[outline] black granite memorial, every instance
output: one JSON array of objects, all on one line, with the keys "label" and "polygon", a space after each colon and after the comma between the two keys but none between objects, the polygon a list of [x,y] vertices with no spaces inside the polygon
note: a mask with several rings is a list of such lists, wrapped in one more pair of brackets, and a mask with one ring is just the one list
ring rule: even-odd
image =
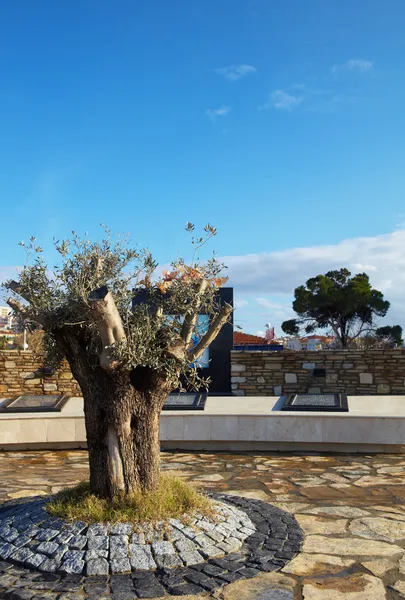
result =
[{"label": "black granite memorial", "polygon": [[0,406],[0,412],[16,413],[39,412],[61,412],[69,397],[62,395],[22,395],[7,400]]},{"label": "black granite memorial", "polygon": [[198,392],[196,393],[175,393],[169,394],[169,395],[162,410],[204,410],[206,401],[207,394]]},{"label": "black granite memorial", "polygon": [[331,412],[348,412],[348,402],[346,394],[334,393],[329,394],[289,394],[282,408],[285,411],[308,411]]}]

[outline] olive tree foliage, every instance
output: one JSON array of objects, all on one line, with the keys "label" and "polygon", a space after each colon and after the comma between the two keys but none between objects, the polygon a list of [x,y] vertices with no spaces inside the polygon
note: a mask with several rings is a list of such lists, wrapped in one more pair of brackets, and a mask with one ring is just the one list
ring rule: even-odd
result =
[{"label": "olive tree foliage", "polygon": [[[183,385],[194,388],[208,384],[198,374],[197,361],[229,320],[233,309],[230,304],[219,305],[217,291],[227,279],[219,276],[224,266],[214,257],[203,264],[198,258],[199,249],[216,234],[216,229],[207,224],[201,237],[195,236],[194,225],[188,223],[186,229],[191,234],[194,253],[189,265],[182,259],[174,260],[170,270],[155,278],[157,264],[148,249],[140,250],[131,246],[128,236],[114,238],[106,227],[102,241],[92,242],[87,236],[80,238],[74,231],[71,239],[54,243],[61,260],[50,269],[42,257],[42,249],[33,237],[25,246],[28,260],[17,281],[7,281],[5,287],[10,292],[9,305],[32,327],[43,327],[47,359],[55,364],[65,356],[82,391],[89,458],[91,491],[101,497],[112,499],[118,494],[130,494],[138,489],[153,490],[159,483],[159,426],[160,414],[168,393]],[[198,314],[209,314],[209,329],[202,335],[198,330]]]},{"label": "olive tree foliage", "polygon": [[[74,231],[71,238],[61,241],[53,240],[61,259],[59,263],[50,268],[42,256],[42,248],[33,236],[28,243],[20,242],[27,255],[26,265],[20,271],[18,281],[10,280],[2,284],[10,294],[8,304],[29,326],[45,329],[44,346],[47,364],[57,365],[65,356],[57,335],[60,330],[78,329],[84,332],[88,355],[95,367],[100,364],[103,369],[132,371],[138,367],[146,367],[170,380],[171,387],[175,388],[185,382],[195,389],[208,383],[199,376],[195,363],[231,316],[231,305],[219,306],[216,299],[217,291],[228,279],[220,276],[225,266],[214,257],[203,264],[198,257],[199,249],[218,232],[208,223],[202,236],[195,237],[193,224],[187,223],[186,230],[192,237],[193,256],[189,265],[181,258],[171,263],[171,270],[156,278],[157,264],[149,250],[131,247],[129,235],[114,235],[103,225],[104,235],[101,241],[92,242],[87,234],[82,238]],[[192,337],[196,334],[197,320],[200,313],[209,314],[211,325],[194,349],[191,345]],[[132,304],[138,293],[148,291],[142,304]]]},{"label": "olive tree foliage", "polygon": [[298,317],[287,321],[282,324],[282,328],[285,333],[296,336],[301,329],[307,333],[312,333],[318,329],[327,329],[332,330],[340,347],[347,348],[352,341],[376,329],[376,318],[385,316],[390,306],[389,302],[385,300],[382,292],[372,288],[368,275],[364,273],[357,274],[352,277],[350,271],[344,268],[311,278],[305,284],[296,288],[294,294],[293,308]]}]

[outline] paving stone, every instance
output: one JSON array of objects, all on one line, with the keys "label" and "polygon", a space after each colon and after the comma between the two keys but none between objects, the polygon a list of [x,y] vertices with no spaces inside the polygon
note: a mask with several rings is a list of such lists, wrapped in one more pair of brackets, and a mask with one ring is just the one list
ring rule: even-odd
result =
[{"label": "paving stone", "polygon": [[128,536],[132,534],[133,528],[131,524],[127,523],[117,523],[110,527],[110,534],[113,535],[126,535]]},{"label": "paving stone", "polygon": [[192,551],[188,551],[180,552],[180,557],[183,562],[186,566],[194,565],[203,562],[204,559],[202,555],[196,550],[190,550]]},{"label": "paving stone", "polygon": [[305,530],[306,535],[320,534],[322,535],[345,534],[347,523],[347,519],[326,519],[318,516],[306,515],[297,515],[296,518],[301,527]]},{"label": "paving stone", "polygon": [[203,557],[207,559],[219,557],[223,556],[226,553],[221,549],[216,546],[212,545],[211,546],[200,548],[199,551],[202,555]]},{"label": "paving stone", "polygon": [[[294,600],[295,596],[295,589],[296,585],[295,581],[277,573],[263,573],[252,579],[246,580],[240,580],[230,584],[221,590],[221,597],[225,600]],[[329,596],[325,596],[322,600],[329,600]]]},{"label": "paving stone", "polygon": [[21,535],[13,541],[13,545],[17,547],[18,548],[20,548],[24,546],[30,542],[31,538],[31,537],[25,535]]},{"label": "paving stone", "polygon": [[156,581],[152,584],[142,586],[137,582],[135,586],[136,593],[139,598],[150,598],[163,597],[165,594],[165,588]]},{"label": "paving stone", "polygon": [[350,524],[349,529],[353,535],[366,538],[380,540],[390,542],[395,542],[405,538],[405,522],[377,517],[363,517],[365,518],[356,519]]},{"label": "paving stone", "polygon": [[[219,532],[216,530],[206,531],[206,536],[213,540],[215,542],[219,542],[224,540],[224,535],[223,535]],[[244,539],[246,538],[246,534],[241,530],[242,531],[238,532],[242,534],[242,538]],[[234,532],[234,536],[235,534],[237,532]]]},{"label": "paving stone", "polygon": [[173,554],[155,554],[155,561],[159,568],[172,568],[184,566],[180,556],[176,553]]},{"label": "paving stone", "polygon": [[48,557],[43,554],[39,553],[32,553],[31,555],[26,558],[25,562],[26,566],[33,568],[38,568]]},{"label": "paving stone", "polygon": [[336,538],[324,536],[317,536],[316,535],[305,538],[303,550],[305,552],[318,554],[321,547],[325,554],[346,556],[350,555],[369,556],[376,556],[387,557],[403,554],[403,549],[397,545],[385,543],[386,542],[354,538]]},{"label": "paving stone", "polygon": [[199,547],[205,548],[210,546],[214,544],[212,544],[212,539],[203,534],[199,534],[201,535],[197,535],[194,540],[196,544],[198,544]]},{"label": "paving stone", "polygon": [[149,546],[144,546],[137,544],[132,544],[129,546],[130,556],[130,560],[132,569],[139,570],[146,570],[155,569],[157,565],[156,564],[154,558],[153,560],[152,552]]},{"label": "paving stone", "polygon": [[[365,561],[361,563],[362,565],[374,575],[381,578],[389,571],[395,568],[397,568],[397,564],[395,560],[385,559],[381,559],[375,560]],[[400,573],[401,571],[401,563],[402,559],[400,561]]]},{"label": "paving stone", "polygon": [[88,576],[101,575],[108,575],[109,571],[109,562],[104,558],[99,558],[88,560],[86,564],[86,571]]},{"label": "paving stone", "polygon": [[54,560],[61,561],[62,559],[65,555],[68,550],[68,547],[65,545],[59,545],[59,547],[52,557]]},{"label": "paving stone", "polygon": [[31,524],[26,528],[24,529],[23,534],[29,537],[35,537],[35,536],[39,531],[40,528],[35,525]]},{"label": "paving stone", "polygon": [[13,544],[7,543],[0,543],[0,558],[4,560],[5,559],[7,559],[10,555],[18,549]]},{"label": "paving stone", "polygon": [[89,525],[87,533],[88,537],[95,536],[106,536],[108,533],[109,528],[108,525],[99,523],[94,523]]},{"label": "paving stone", "polygon": [[24,564],[26,562],[27,558],[31,557],[34,553],[28,548],[21,548],[14,552],[11,556],[12,560],[16,561],[16,562]]},{"label": "paving stone", "polygon": [[196,545],[193,541],[186,538],[182,538],[180,539],[175,541],[174,544],[175,548],[180,552],[194,551],[196,549]]},{"label": "paving stone", "polygon": [[124,535],[116,535],[110,537],[110,556],[115,559],[124,558],[128,556],[128,536]]},{"label": "paving stone", "polygon": [[58,560],[54,560],[56,559],[48,558],[50,559],[46,559],[40,564],[39,568],[41,571],[53,573],[57,571],[58,571],[59,568],[61,564],[62,563]]},{"label": "paving stone", "polygon": [[69,550],[64,554],[63,558],[64,562],[66,560],[82,560],[84,555],[84,551],[74,550]]},{"label": "paving stone", "polygon": [[399,580],[398,579],[391,587],[390,585],[391,589],[395,590],[395,592],[397,592],[400,598],[405,598],[405,581]]},{"label": "paving stone", "polygon": [[313,507],[308,509],[302,510],[302,514],[312,514],[332,516],[339,516],[347,518],[353,518],[367,516],[371,513],[368,511],[354,507],[348,506],[326,506],[324,507]]},{"label": "paving stone", "polygon": [[50,557],[57,553],[60,548],[59,544],[55,542],[49,541],[51,542],[42,542],[38,545],[37,550],[39,552],[45,554]]},{"label": "paving stone", "polygon": [[14,584],[16,580],[16,576],[8,575],[0,575],[0,586],[2,587],[6,587],[10,586]]},{"label": "paving stone", "polygon": [[[92,536],[88,538],[88,550],[93,550],[97,549],[104,550],[108,550],[109,548],[109,537],[106,535],[92,535]],[[124,541],[122,545],[125,545]]]},{"label": "paving stone", "polygon": [[67,544],[68,541],[73,537],[73,533],[71,531],[63,530],[55,537],[53,541],[59,544]]},{"label": "paving stone", "polygon": [[20,535],[19,531],[16,528],[12,527],[6,529],[1,536],[4,541],[11,543],[19,537]]},{"label": "paving stone", "polygon": [[305,600],[325,600],[326,597],[329,600],[381,600],[385,598],[386,594],[384,586],[381,580],[368,574],[356,574],[345,578],[321,579],[314,582],[304,584],[303,593]]},{"label": "paving stone", "polygon": [[110,560],[110,564],[111,572],[114,573],[123,573],[130,572],[131,570],[131,566],[130,562],[128,558],[115,558],[117,559],[112,559]]},{"label": "paving stone", "polygon": [[152,550],[154,555],[174,555],[176,554],[175,549],[172,543],[167,541],[160,541],[152,544]]},{"label": "paving stone", "polygon": [[69,528],[73,533],[75,535],[79,534],[83,532],[87,529],[87,525],[85,522],[79,521],[75,521],[74,523],[69,526]]},{"label": "paving stone", "polygon": [[60,530],[44,528],[46,529],[40,529],[36,535],[36,540],[41,542],[42,541],[50,541],[54,538],[61,532],[58,531]]},{"label": "paving stone", "polygon": [[84,549],[87,543],[87,537],[79,534],[74,536],[68,541],[68,547],[72,549],[77,549],[79,550]]},{"label": "paving stone", "polygon": [[352,559],[344,559],[337,556],[330,556],[322,554],[307,554],[301,553],[287,564],[282,570],[283,572],[299,576],[309,576],[330,573],[336,573],[345,570],[352,566],[356,562]]},{"label": "paving stone", "polygon": [[12,600],[31,600],[36,595],[34,590],[26,589],[20,589],[16,590],[10,590],[9,593],[2,597]]},{"label": "paving stone", "polygon": [[141,532],[139,533],[133,533],[131,542],[135,544],[139,544],[144,545],[146,540],[145,539],[145,534]]},{"label": "paving stone", "polygon": [[66,553],[60,569],[62,572],[72,574],[80,574],[84,571],[85,563],[81,558],[75,557],[70,556],[70,557],[66,556],[71,553]]},{"label": "paving stone", "polygon": [[93,549],[91,550],[87,550],[84,557],[85,561],[93,560],[99,558],[108,558],[108,551],[106,550],[97,549]]}]

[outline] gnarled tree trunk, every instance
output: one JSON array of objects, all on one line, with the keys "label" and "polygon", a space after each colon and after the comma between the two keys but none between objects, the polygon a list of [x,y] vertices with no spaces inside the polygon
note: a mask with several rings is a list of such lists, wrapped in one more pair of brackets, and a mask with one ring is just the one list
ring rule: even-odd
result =
[{"label": "gnarled tree trunk", "polygon": [[64,349],[73,374],[81,388],[84,400],[84,408],[90,472],[90,485],[92,492],[101,497],[112,498],[118,493],[127,494],[139,489],[147,490],[156,487],[159,479],[160,453],[160,414],[170,388],[168,381],[149,369],[140,367],[131,372],[116,370],[107,371],[96,365],[90,365],[86,353],[85,346],[77,336],[64,334],[63,339]]}]

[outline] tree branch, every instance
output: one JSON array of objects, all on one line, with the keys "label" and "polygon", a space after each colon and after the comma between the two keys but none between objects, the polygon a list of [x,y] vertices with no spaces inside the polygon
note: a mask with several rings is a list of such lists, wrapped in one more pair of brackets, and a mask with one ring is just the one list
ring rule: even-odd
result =
[{"label": "tree branch", "polygon": [[193,306],[186,314],[184,320],[182,327],[181,334],[181,338],[184,340],[186,348],[189,346],[196,323],[197,323],[199,311],[204,293],[208,286],[208,282],[206,279],[202,279],[199,286]]},{"label": "tree branch", "polygon": [[361,333],[367,332],[371,332],[376,331],[376,328],[372,328],[371,326],[365,327],[364,328],[365,323],[362,323],[361,327],[355,335],[351,336],[348,335],[348,339],[351,341],[353,341],[359,337]]},{"label": "tree branch", "polygon": [[13,298],[8,298],[6,302],[13,310],[21,315],[24,320],[28,319],[29,318],[33,319],[34,317],[32,313],[29,309],[29,308],[20,303],[19,301]]},{"label": "tree branch", "polygon": [[36,322],[44,327],[46,327],[48,323],[46,319],[28,306],[23,305],[22,303],[17,300],[13,298],[7,299],[7,303],[13,310],[21,315],[24,320],[30,320]]},{"label": "tree branch", "polygon": [[226,303],[215,317],[206,333],[195,347],[187,353],[187,358],[191,364],[201,356],[209,345],[216,337],[224,324],[228,321],[229,316],[233,312],[233,308],[230,304]]},{"label": "tree branch", "polygon": [[180,337],[177,341],[168,348],[167,353],[168,355],[181,361],[184,360],[186,349],[185,342]]},{"label": "tree branch", "polygon": [[109,291],[107,286],[102,286],[91,293],[88,299],[89,305],[93,314],[93,318],[97,325],[99,330],[103,348],[99,357],[101,367],[106,370],[111,370],[117,367],[119,363],[111,358],[111,348],[114,344],[126,341],[126,337],[121,318],[112,295]]},{"label": "tree branch", "polygon": [[21,284],[14,280],[12,280],[7,283],[7,288],[14,292],[20,296],[25,300],[28,302],[32,302],[32,298],[25,292],[24,291],[21,285]]}]

